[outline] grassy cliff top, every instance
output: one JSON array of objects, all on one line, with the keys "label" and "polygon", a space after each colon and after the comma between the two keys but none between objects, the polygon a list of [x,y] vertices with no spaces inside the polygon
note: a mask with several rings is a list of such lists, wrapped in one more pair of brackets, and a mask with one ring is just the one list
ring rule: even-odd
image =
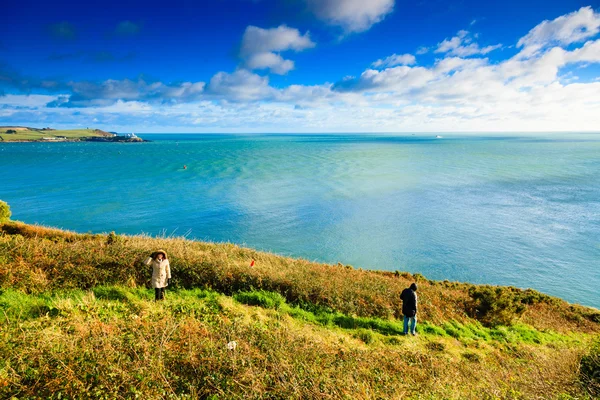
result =
[{"label": "grassy cliff top", "polygon": [[[340,264],[330,265],[283,257],[227,244],[198,242],[175,238],[80,234],[14,222],[0,224],[0,307],[7,323],[0,332],[0,396],[48,397],[59,392],[68,397],[128,398],[137,395],[146,398],[398,398],[592,398],[597,387],[593,377],[600,366],[594,340],[600,331],[600,311],[576,305],[531,290],[431,281],[419,275],[361,270]],[[165,302],[154,303],[148,286],[150,271],[141,261],[158,248],[168,251],[173,277]],[[402,337],[399,293],[415,280],[419,286],[419,337]],[[236,341],[236,350],[227,350],[226,343]]]},{"label": "grassy cliff top", "polygon": [[[0,142],[23,141],[42,141],[46,138],[53,138],[64,137],[70,140],[94,137],[105,137],[112,136],[107,132],[97,129],[82,129],[60,130],[50,129],[48,128],[40,129],[28,127],[20,127],[2,126],[0,129],[0,137],[4,140],[0,140]],[[15,133],[8,133],[6,132],[14,132]]]}]

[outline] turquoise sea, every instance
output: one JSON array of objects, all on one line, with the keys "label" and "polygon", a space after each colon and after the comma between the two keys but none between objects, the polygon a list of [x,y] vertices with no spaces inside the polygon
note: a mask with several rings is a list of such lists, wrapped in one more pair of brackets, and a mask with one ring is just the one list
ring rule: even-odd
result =
[{"label": "turquoise sea", "polygon": [[418,272],[429,278],[529,287],[575,302],[600,308],[600,134],[472,135],[422,135],[388,136],[366,135],[140,135],[152,143],[0,143],[0,198],[11,205],[14,219],[78,231],[181,236],[213,241],[228,241],[285,255],[364,268]]}]

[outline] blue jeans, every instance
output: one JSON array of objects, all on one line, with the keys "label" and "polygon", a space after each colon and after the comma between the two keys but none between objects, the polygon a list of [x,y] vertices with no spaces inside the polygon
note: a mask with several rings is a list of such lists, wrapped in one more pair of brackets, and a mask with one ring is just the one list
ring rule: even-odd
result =
[{"label": "blue jeans", "polygon": [[416,315],[414,317],[410,317],[404,316],[404,333],[406,336],[409,332],[409,321],[410,323],[410,331],[411,335],[416,333],[415,329],[416,329],[417,318]]}]

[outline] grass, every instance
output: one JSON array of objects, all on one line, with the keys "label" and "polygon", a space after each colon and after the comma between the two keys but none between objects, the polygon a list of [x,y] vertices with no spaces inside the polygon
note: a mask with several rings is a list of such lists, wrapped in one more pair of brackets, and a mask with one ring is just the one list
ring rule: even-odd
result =
[{"label": "grass", "polygon": [[[0,312],[7,318],[0,335],[0,397],[17,396],[35,398],[83,397],[92,398],[124,398],[139,396],[147,398],[245,397],[309,398],[316,397],[355,398],[387,398],[409,393],[420,398],[494,398],[498,394],[518,390],[525,399],[537,394],[578,394],[573,390],[564,390],[576,377],[573,372],[579,358],[573,344],[586,339],[579,334],[559,335],[560,341],[544,332],[537,332],[542,337],[548,336],[547,345],[532,345],[526,340],[496,341],[488,334],[476,345],[467,346],[445,334],[443,328],[429,332],[422,330],[418,338],[398,336],[397,330],[381,329],[377,322],[361,319],[355,324],[352,317],[338,314],[326,319],[307,311],[300,313],[282,301],[276,311],[268,302],[259,307],[242,304],[250,299],[266,299],[274,296],[263,292],[246,292],[244,296],[226,296],[213,291],[200,289],[168,291],[165,302],[154,303],[151,290],[118,286],[101,286],[85,291],[76,289],[34,294],[5,288],[0,295]],[[235,339],[239,347],[233,352],[226,349],[226,343]],[[473,362],[479,364],[477,377],[470,372]],[[523,372],[538,368],[537,375],[529,376]],[[509,381],[508,387],[503,388],[498,376]],[[540,374],[552,380],[539,384]],[[521,330],[506,327],[518,337]],[[529,385],[534,385],[539,393],[529,391]],[[504,348],[512,345],[510,353]]]},{"label": "grass", "polygon": [[93,129],[83,129],[61,130],[19,130],[12,134],[7,134],[6,131],[12,128],[0,128],[0,135],[4,140],[5,142],[16,141],[38,141],[45,137],[52,137],[63,136],[69,139],[73,139],[89,137],[99,137],[104,135],[99,134]]},{"label": "grass", "polygon": [[[360,270],[340,265],[328,265],[281,257],[232,245],[197,242],[180,239],[81,234],[12,222],[0,224],[0,346],[0,398],[227,398],[391,398],[504,399],[592,398],[597,364],[598,312],[532,291],[426,280],[423,276]],[[152,290],[146,287],[151,274],[140,261],[156,248],[164,248],[170,256],[173,278],[164,302],[154,303]],[[417,337],[403,337],[398,294],[415,279],[419,284],[420,311]],[[235,352],[227,349],[226,344],[234,339],[239,344]],[[248,267],[253,258],[257,265]]]}]

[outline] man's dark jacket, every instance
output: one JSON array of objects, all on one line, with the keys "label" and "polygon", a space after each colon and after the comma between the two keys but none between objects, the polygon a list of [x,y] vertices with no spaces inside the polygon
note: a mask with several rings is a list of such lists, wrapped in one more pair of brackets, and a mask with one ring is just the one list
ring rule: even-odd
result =
[{"label": "man's dark jacket", "polygon": [[407,288],[403,290],[399,298],[403,301],[402,310],[403,315],[410,317],[415,317],[417,310],[417,299],[416,294],[411,288]]}]

